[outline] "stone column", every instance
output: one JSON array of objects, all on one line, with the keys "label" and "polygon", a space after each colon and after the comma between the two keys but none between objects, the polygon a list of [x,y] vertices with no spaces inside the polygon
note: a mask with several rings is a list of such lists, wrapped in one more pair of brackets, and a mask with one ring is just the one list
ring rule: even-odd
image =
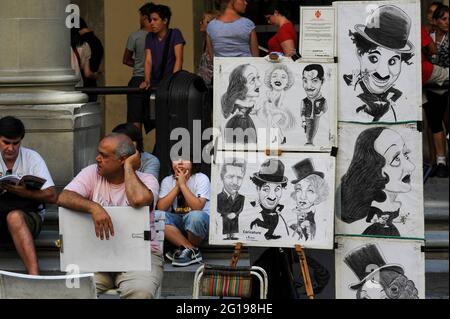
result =
[{"label": "stone column", "polygon": [[43,156],[57,185],[65,186],[80,169],[95,161],[96,147],[100,138],[103,113],[99,103],[87,103],[87,96],[74,90],[75,83],[79,81],[71,67],[70,31],[65,24],[67,14],[65,10],[70,0],[0,0],[0,117],[11,115],[19,118],[24,122],[27,132],[22,145],[35,149]]}]

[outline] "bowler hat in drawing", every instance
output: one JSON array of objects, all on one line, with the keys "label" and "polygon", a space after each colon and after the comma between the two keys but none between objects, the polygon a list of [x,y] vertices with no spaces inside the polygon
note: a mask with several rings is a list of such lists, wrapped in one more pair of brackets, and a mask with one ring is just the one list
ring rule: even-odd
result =
[{"label": "bowler hat in drawing", "polygon": [[255,179],[261,181],[265,183],[277,183],[281,184],[283,183],[287,183],[288,179],[284,174],[285,169],[284,165],[280,160],[271,158],[266,160],[261,166],[259,172],[253,174],[252,180]]},{"label": "bowler hat in drawing", "polygon": [[297,184],[296,183],[310,175],[314,174],[319,176],[322,178],[324,177],[324,173],[317,171],[315,171],[313,164],[310,158],[308,158],[299,162],[293,166],[292,167],[293,170],[295,175],[296,175],[296,179],[290,182],[293,184]]},{"label": "bowler hat in drawing", "polygon": [[350,285],[350,288],[355,290],[362,286],[366,281],[374,276],[383,269],[390,269],[395,271],[403,275],[404,273],[403,267],[401,265],[393,264],[386,264],[386,263],[383,257],[375,244],[366,244],[350,252],[345,256],[344,261],[346,263],[359,279],[359,282]]},{"label": "bowler hat in drawing", "polygon": [[396,6],[390,5],[383,5],[374,10],[368,18],[366,25],[359,24],[355,25],[355,31],[369,41],[374,43],[382,47],[401,53],[409,53],[414,50],[414,46],[408,39],[411,27],[411,19],[404,11]]}]

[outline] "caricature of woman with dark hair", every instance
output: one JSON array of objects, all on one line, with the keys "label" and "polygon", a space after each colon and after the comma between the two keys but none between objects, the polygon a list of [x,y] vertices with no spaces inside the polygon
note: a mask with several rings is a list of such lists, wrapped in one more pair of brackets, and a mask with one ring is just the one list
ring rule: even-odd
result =
[{"label": "caricature of woman with dark hair", "polygon": [[364,131],[357,137],[353,157],[347,172],[341,179],[341,219],[346,223],[351,223],[365,218],[367,223],[373,223],[362,234],[369,235],[400,236],[399,231],[392,222],[399,216],[401,202],[396,200],[399,193],[406,193],[411,191],[411,175],[415,167],[409,157],[410,152],[403,139],[396,131],[383,127],[376,127]]},{"label": "caricature of woman with dark hair", "polygon": [[253,121],[249,115],[254,109],[256,100],[259,96],[259,90],[261,83],[258,71],[255,67],[249,64],[243,64],[235,68],[231,73],[229,79],[229,84],[226,93],[223,95],[221,100],[223,116],[227,119],[233,115],[228,121],[225,126],[225,141],[228,143],[236,143],[235,136],[240,134],[239,129],[242,129],[245,134],[243,143],[257,143],[256,129]]},{"label": "caricature of woman with dark hair", "polygon": [[[286,138],[283,131],[293,128],[295,125],[295,120],[294,116],[283,104],[285,92],[293,86],[294,82],[294,76],[285,64],[279,64],[268,70],[265,75],[264,82],[266,86],[271,90],[267,92],[267,98],[262,109],[262,114],[267,120],[267,127],[278,130],[278,137],[281,144],[286,144]],[[276,142],[277,138],[276,135],[272,142]]]}]

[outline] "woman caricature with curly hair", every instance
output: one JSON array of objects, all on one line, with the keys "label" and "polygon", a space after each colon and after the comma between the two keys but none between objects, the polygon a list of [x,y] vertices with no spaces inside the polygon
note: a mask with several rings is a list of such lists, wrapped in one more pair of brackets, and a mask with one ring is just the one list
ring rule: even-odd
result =
[{"label": "woman caricature with curly hair", "polygon": [[267,127],[278,131],[278,136],[271,138],[271,142],[274,143],[278,141],[282,144],[286,144],[286,138],[283,131],[293,128],[295,125],[295,120],[294,116],[286,107],[283,103],[285,92],[293,86],[294,82],[294,76],[285,64],[279,64],[268,70],[265,75],[264,82],[266,86],[271,90],[267,92],[267,99],[264,104],[262,110],[262,114],[267,120]]},{"label": "woman caricature with curly hair", "polygon": [[353,158],[347,171],[341,180],[341,220],[349,224],[364,218],[371,225],[364,230],[363,234],[368,235],[401,236],[393,222],[399,215],[401,204],[397,199],[398,193],[406,193],[411,191],[411,175],[415,167],[409,157],[410,152],[403,139],[396,131],[383,127],[375,127],[363,131],[356,140]]}]

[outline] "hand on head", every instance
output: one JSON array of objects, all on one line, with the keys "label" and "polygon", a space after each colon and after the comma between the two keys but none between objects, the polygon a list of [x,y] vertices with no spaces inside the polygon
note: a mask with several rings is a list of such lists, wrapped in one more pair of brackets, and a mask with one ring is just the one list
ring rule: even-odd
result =
[{"label": "hand on head", "polygon": [[141,165],[140,155],[139,151],[135,150],[137,151],[132,155],[126,158],[125,161],[125,165],[131,165],[135,171],[139,169]]}]

